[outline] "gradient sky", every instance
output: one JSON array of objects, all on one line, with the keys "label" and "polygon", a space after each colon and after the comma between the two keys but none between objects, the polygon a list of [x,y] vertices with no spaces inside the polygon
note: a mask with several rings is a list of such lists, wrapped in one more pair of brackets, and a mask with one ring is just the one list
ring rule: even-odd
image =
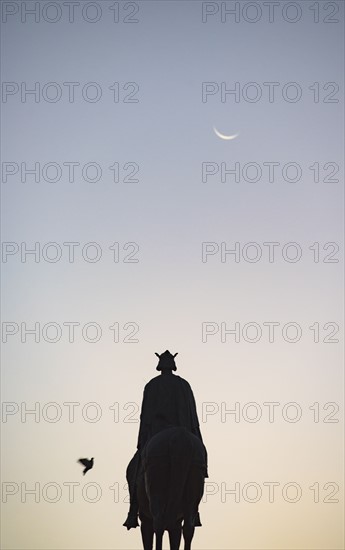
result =
[{"label": "gradient sky", "polygon": [[[102,18],[93,24],[83,20],[80,3],[71,24],[64,6],[60,22],[45,22],[47,2],[39,1],[40,22],[19,19],[23,2],[3,2],[3,9],[19,11],[2,20],[2,81],[30,87],[56,81],[64,92],[56,104],[14,94],[2,103],[2,162],[42,166],[53,161],[63,168],[61,180],[54,183],[28,176],[22,183],[20,172],[2,181],[2,241],[32,246],[55,242],[64,250],[60,261],[50,264],[41,253],[37,264],[31,254],[24,263],[18,253],[3,260],[2,320],[31,328],[39,322],[40,342],[29,336],[23,344],[21,329],[3,344],[2,401],[19,404],[2,424],[2,482],[19,490],[3,503],[3,549],[103,549],[132,550],[140,548],[140,530],[127,532],[122,524],[126,517],[125,468],[136,447],[140,403],[145,382],[157,374],[155,352],[177,352],[177,374],[187,379],[193,388],[209,459],[208,493],[200,507],[203,527],[195,531],[194,548],[202,550],[229,549],[334,550],[343,548],[343,287],[343,105],[344,71],[343,2],[319,2],[320,23],[314,23],[313,1],[297,2],[302,18],[294,24],[284,20],[288,2],[278,2],[273,23],[261,1],[262,17],[257,23],[248,23],[240,10],[240,21],[221,22],[221,2],[207,3],[218,12],[202,23],[202,1],[146,1],[136,2],[97,2]],[[257,164],[298,162],[303,176],[297,183],[285,181],[279,168],[274,182],[269,183],[266,171],[258,182],[221,182],[219,173],[202,183],[202,163]],[[266,331],[258,343],[221,341],[220,325],[274,322],[280,323],[274,343],[269,343]],[[259,262],[221,260],[220,252],[202,262],[202,242],[227,244],[256,242],[264,253]],[[202,82],[226,83],[229,88],[255,81],[264,92],[256,104],[245,100],[222,102],[220,92],[202,101]],[[222,420],[221,411],[236,404],[258,403],[263,413],[259,422],[235,421],[232,414]],[[224,496],[224,489],[256,482],[264,492],[257,504]],[[102,178],[94,183],[82,180],[80,167],[71,183],[64,163],[74,161],[82,166],[93,161],[102,167]],[[297,264],[284,261],[280,250],[288,242],[298,242],[303,256]],[[282,339],[281,327],[292,321],[303,329],[300,341],[292,344]],[[83,100],[80,89],[90,81],[102,88],[102,98],[94,104]],[[89,242],[97,242],[103,255],[97,263],[85,262],[80,249]],[[81,327],[90,322],[99,324],[103,334],[97,343],[83,341]],[[292,104],[281,96],[287,82],[296,82],[303,92],[301,100]],[[298,403],[303,415],[297,423],[285,421],[281,410],[289,402]],[[297,503],[285,501],[281,489],[287,483],[299,484],[303,494]],[[87,502],[81,492],[86,483],[96,483],[103,491],[98,503]],[[103,414],[98,422],[89,422],[82,413],[84,405],[95,401]],[[60,342],[46,342],[43,326],[55,322],[62,331]],[[139,164],[138,183],[122,182],[126,162]],[[124,83],[138,83],[137,103],[123,103]],[[76,462],[80,456],[95,457],[95,466],[84,479]],[[54,504],[43,496],[45,483],[56,483],[62,498]],[[46,403],[56,402],[63,415],[58,422],[48,422]],[[326,242],[338,244],[337,263],[324,263]],[[125,243],[138,243],[137,262],[125,263]],[[202,323],[219,324],[219,332],[202,343]],[[22,422],[20,412],[37,402],[41,405],[37,424],[30,414]],[[337,103],[324,103],[330,81],[338,84]],[[263,242],[278,242],[276,261],[270,263]],[[21,483],[30,488],[39,483],[39,503],[29,494],[25,503]],[[339,165],[338,182],[322,181],[330,172],[328,162]],[[64,82],[78,82],[75,101],[70,104]],[[325,323],[339,324],[338,343],[324,343],[333,326]],[[275,421],[270,424],[264,402],[277,402]],[[264,82],[276,82],[276,100],[270,104]],[[234,141],[222,141],[213,133],[213,126],[225,134],[240,134]],[[77,242],[75,262],[69,262],[65,242]],[[274,503],[268,500],[267,482],[279,482]],[[137,342],[123,342],[133,329],[125,323],[138,324]],[[65,323],[77,322],[74,342],[70,344]],[[120,101],[115,104],[109,86],[120,82]],[[310,246],[320,242],[321,262],[314,262]],[[69,421],[66,402],[77,402],[74,422]],[[122,181],[115,183],[110,168],[118,161]],[[320,343],[314,343],[310,326],[320,323]],[[74,502],[69,502],[67,482],[77,482]],[[120,262],[114,263],[110,246],[119,242]],[[320,101],[316,103],[309,87],[319,82]],[[321,181],[313,182],[313,163],[319,163]],[[320,422],[314,422],[311,405],[319,403]],[[138,5],[137,23],[123,22]],[[323,502],[338,484],[337,502]],[[320,486],[320,503],[313,502],[313,484]],[[119,323],[119,343],[113,342],[113,323]],[[114,23],[111,5],[119,6],[119,23]],[[340,406],[330,422],[323,421],[334,409],[327,402]],[[340,22],[325,23],[327,16]]]}]

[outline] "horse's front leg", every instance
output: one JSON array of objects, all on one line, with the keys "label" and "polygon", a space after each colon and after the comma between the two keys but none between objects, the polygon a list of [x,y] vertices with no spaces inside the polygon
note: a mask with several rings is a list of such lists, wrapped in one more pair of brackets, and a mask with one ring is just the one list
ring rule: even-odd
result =
[{"label": "horse's front leg", "polygon": [[163,537],[164,531],[163,529],[158,529],[160,530],[155,531],[156,541],[156,545],[155,549],[158,550],[162,550]]},{"label": "horse's front leg", "polygon": [[169,528],[169,532],[170,550],[179,550],[180,546],[181,539],[182,533],[182,520],[178,520],[175,527],[170,529]]},{"label": "horse's front leg", "polygon": [[184,521],[183,529],[184,545],[184,550],[191,550],[191,544],[194,534],[195,529],[193,523],[189,517],[189,521]]},{"label": "horse's front leg", "polygon": [[152,519],[148,518],[142,518],[141,516],[141,532],[144,549],[145,550],[152,550],[153,548],[153,535],[154,537],[153,523]]}]

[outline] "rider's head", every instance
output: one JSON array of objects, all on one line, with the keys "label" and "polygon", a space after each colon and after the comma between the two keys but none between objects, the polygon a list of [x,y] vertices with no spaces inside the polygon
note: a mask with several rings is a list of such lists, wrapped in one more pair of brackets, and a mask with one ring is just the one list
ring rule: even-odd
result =
[{"label": "rider's head", "polygon": [[177,369],[175,363],[175,358],[177,354],[176,352],[173,356],[167,349],[165,352],[161,354],[155,353],[159,359],[159,362],[156,368],[156,370],[161,371],[176,371]]}]

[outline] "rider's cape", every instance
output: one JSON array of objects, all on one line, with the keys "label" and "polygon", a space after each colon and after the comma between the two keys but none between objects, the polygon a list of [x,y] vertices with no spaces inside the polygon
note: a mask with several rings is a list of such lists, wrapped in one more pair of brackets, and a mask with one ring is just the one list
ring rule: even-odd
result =
[{"label": "rider's cape", "polygon": [[142,449],[146,442],[154,435],[163,429],[173,426],[183,426],[196,435],[201,438],[195,401],[192,390],[188,382],[177,375],[170,374],[168,375],[158,375],[145,385],[140,418],[140,424],[138,440],[138,449]]}]

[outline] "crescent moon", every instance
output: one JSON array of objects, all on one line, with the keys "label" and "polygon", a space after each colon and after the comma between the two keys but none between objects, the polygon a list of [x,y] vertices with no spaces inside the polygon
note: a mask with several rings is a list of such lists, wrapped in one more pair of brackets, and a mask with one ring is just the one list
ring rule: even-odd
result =
[{"label": "crescent moon", "polygon": [[214,126],[213,129],[216,135],[220,138],[224,140],[231,140],[235,139],[238,135],[238,134],[231,135],[227,135],[220,133]]}]

